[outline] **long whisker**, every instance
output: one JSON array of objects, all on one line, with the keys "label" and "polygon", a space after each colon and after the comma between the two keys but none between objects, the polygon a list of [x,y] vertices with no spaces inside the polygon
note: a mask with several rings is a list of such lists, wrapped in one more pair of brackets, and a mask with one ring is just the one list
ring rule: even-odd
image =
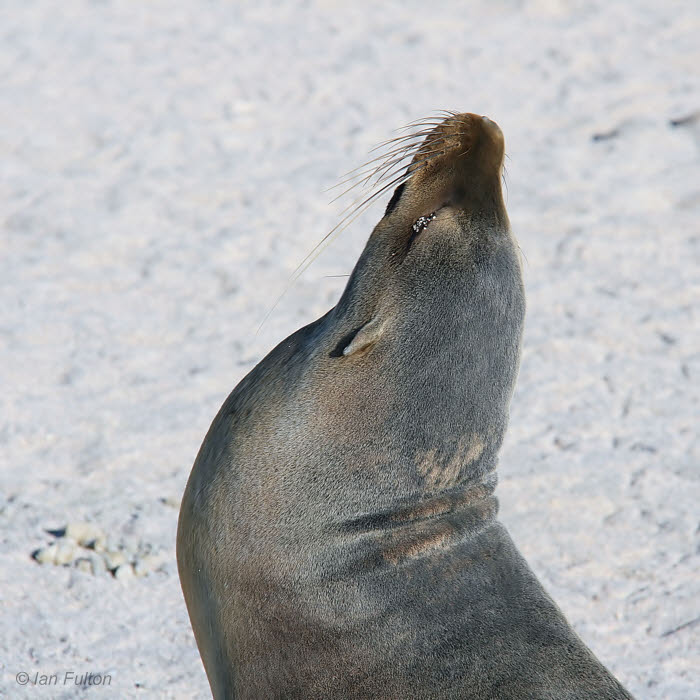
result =
[{"label": "long whisker", "polygon": [[[442,151],[437,151],[432,156],[424,158],[416,162],[413,166],[418,166],[409,171],[410,165],[402,175],[393,180],[376,192],[370,195],[373,200],[375,198],[384,192],[387,188],[396,183],[405,177],[406,179],[425,166],[428,162],[442,153]],[[349,210],[356,206],[364,206],[361,204],[357,205],[362,199],[362,195],[346,207],[340,214],[343,215]],[[341,219],[338,225],[343,223],[344,219]],[[349,188],[349,191],[354,188]],[[349,217],[352,214],[348,214]]]},{"label": "long whisker", "polygon": [[[363,200],[366,195],[361,195],[343,209],[340,213],[341,216],[349,211],[351,212],[341,219],[337,226],[339,226],[344,222],[347,217],[351,216],[356,207],[361,207],[365,203]],[[379,195],[388,187],[395,183],[397,183],[403,179],[409,177],[411,173],[404,172],[394,180],[381,188],[379,191],[373,193],[369,196],[373,198]],[[334,229],[329,233],[333,233]]]},{"label": "long whisker", "polygon": [[[406,158],[401,159],[403,160],[397,162],[395,166],[390,168],[384,169],[384,172],[377,171],[377,176],[372,186],[376,186],[393,177],[399,172],[406,167],[410,167],[410,164],[406,166]],[[444,154],[444,148],[420,152],[421,159],[416,162],[421,162],[429,156]]]},{"label": "long whisker", "polygon": [[[376,167],[364,178],[355,182],[342,192],[331,200],[331,204],[358,187],[363,189],[367,187],[372,178],[381,170]],[[394,161],[399,164],[399,171],[401,168],[400,164],[406,161],[406,155],[402,155],[398,160]],[[392,167],[390,163],[388,167]]]},{"label": "long whisker", "polygon": [[[391,154],[380,164],[345,178],[340,184],[328,189],[331,190],[341,185],[352,184],[330,201],[335,201],[346,194],[353,189],[359,186],[368,186],[372,179],[376,177],[377,182],[382,181],[387,176],[387,172],[396,166],[400,167],[403,162],[414,156],[416,149],[415,145],[408,148],[402,148]],[[427,155],[433,152],[425,149],[437,144],[440,140],[425,141],[421,147],[420,151],[421,155]]]},{"label": "long whisker", "polygon": [[[435,122],[439,125],[445,121],[445,117],[450,118],[455,117],[460,113],[452,110],[438,109],[433,115],[420,119],[409,122],[409,126],[412,124],[417,124]],[[407,127],[401,127],[402,129]]]},{"label": "long whisker", "polygon": [[[343,219],[330,231],[325,235],[321,241],[302,262],[297,268],[290,279],[289,285],[293,284],[319,256],[331,242],[333,238],[341,233],[369,208],[375,199],[394,184],[394,182],[388,184],[379,191],[369,197]],[[396,183],[402,180],[408,179],[410,175],[406,174],[396,179]]]},{"label": "long whisker", "polygon": [[[418,162],[417,167],[410,171],[407,170],[399,176],[384,185],[378,190],[369,195],[363,200],[359,198],[343,211],[346,211],[356,204],[354,209],[347,214],[322,240],[324,243],[332,234],[338,234],[346,228],[358,217],[380,196],[395,185],[397,186],[406,181],[416,173],[426,167],[431,160],[439,154],[435,155]],[[358,200],[361,203],[357,204]]]},{"label": "long whisker", "polygon": [[[302,260],[291,275],[283,291],[263,319],[259,327],[258,332],[276,308],[288,290],[328,246],[332,240],[349,226],[359,217],[381,196],[389,189],[404,183],[416,173],[428,166],[432,160],[445,154],[445,150],[438,145],[446,141],[444,133],[436,133],[437,129],[445,120],[435,116],[424,119],[416,120],[398,130],[411,132],[386,140],[369,150],[370,155],[380,149],[388,149],[345,174],[342,181],[327,190],[332,190],[357,180],[331,201],[336,200],[356,188],[364,189],[371,186],[373,190],[367,197],[359,197],[342,211],[340,220]],[[439,110],[449,119],[455,117],[458,113],[447,110]],[[408,159],[412,159],[408,166],[403,167]]]},{"label": "long whisker", "polygon": [[[414,154],[410,152],[404,153],[379,166],[370,169],[353,177],[347,179],[341,184],[346,184],[355,180],[350,186],[331,200],[331,203],[335,201],[356,188],[364,188],[368,187],[373,179],[376,181],[371,186],[376,186],[390,177],[392,177],[405,167],[404,165],[409,157]],[[425,151],[421,150],[420,155],[425,156],[443,152],[443,149],[435,149],[437,150]],[[358,179],[361,175],[365,175],[362,179]]]},{"label": "long whisker", "polygon": [[359,198],[343,211],[353,208],[349,213],[341,219],[335,227],[328,232],[308,255],[302,261],[296,269],[290,278],[293,283],[308,267],[316,258],[328,243],[330,238],[335,234],[339,233],[346,228],[358,217],[380,196],[388,189],[406,180],[416,172],[426,167],[429,161],[436,156],[431,157],[419,162],[419,166],[410,172],[406,172],[385,185],[361,201]]},{"label": "long whisker", "polygon": [[[445,149],[437,143],[430,143],[426,144],[427,147],[434,146],[439,146],[428,150],[424,147],[415,152],[411,152],[404,155],[403,157],[394,159],[393,161],[384,165],[380,166],[375,169],[376,174],[379,174],[388,170],[393,167],[398,163],[405,163],[410,158],[420,156],[419,160],[421,160],[425,157],[438,153],[443,153]],[[387,176],[382,173],[380,180]]]},{"label": "long whisker", "polygon": [[441,125],[444,121],[444,119],[436,119],[434,120],[417,120],[409,123],[394,130],[394,132],[399,132],[418,127],[423,126],[429,126],[436,127]]},{"label": "long whisker", "polygon": [[398,155],[390,154],[395,156],[390,159],[386,159],[382,164],[367,169],[343,180],[326,191],[329,191],[363,176],[369,173],[370,177],[382,169],[393,165],[399,162],[404,161],[409,154],[412,154],[412,148],[406,147],[401,149],[397,149]]},{"label": "long whisker", "polygon": [[386,147],[400,142],[404,142],[408,143],[414,141],[418,141],[431,133],[434,129],[425,129],[417,132],[413,132],[399,136],[393,137],[377,144],[370,149],[369,153],[372,153]]},{"label": "long whisker", "polygon": [[[389,153],[387,159],[381,164],[374,168],[378,171],[409,155],[414,155],[417,153],[426,152],[426,150],[444,142],[444,138],[431,132],[420,144],[407,144]],[[356,176],[358,176],[365,173],[361,173]]]},{"label": "long whisker", "polygon": [[[386,190],[402,181],[405,181],[417,171],[426,167],[429,162],[443,153],[442,149],[429,152],[433,155],[421,154],[426,156],[412,164],[413,168],[407,168],[405,172],[384,185],[358,204],[361,198],[358,198],[341,212],[341,215],[351,210],[346,216],[342,218],[334,228],[326,234],[319,244],[320,247],[330,237],[339,230],[343,230],[349,223],[347,219],[352,221],[364,211],[375,199],[383,194]],[[312,250],[310,254],[303,260],[292,275],[292,279],[297,279],[299,275],[303,273],[301,269],[305,264],[308,259],[316,251]],[[429,139],[423,146],[433,145]],[[384,181],[386,174],[379,179]],[[346,191],[352,190],[354,186],[347,189]],[[428,132],[433,134],[433,129]]]},{"label": "long whisker", "polygon": [[[374,162],[379,161],[400,152],[405,152],[416,148],[416,144],[407,143],[388,152],[380,155],[367,161],[353,169],[344,173],[341,177],[345,178],[345,177],[349,176],[357,171],[362,169]],[[330,190],[337,186],[335,184]]]},{"label": "long whisker", "polygon": [[370,149],[370,153],[374,152],[377,150],[395,142],[416,140],[434,133],[434,129],[424,129],[424,130],[392,138],[385,141]]},{"label": "long whisker", "polygon": [[[290,277],[283,291],[262,320],[256,332],[256,336],[264,324],[276,308],[281,300],[289,289],[330,244],[335,236],[339,235],[370,207],[376,197],[392,185],[394,183],[390,183],[377,192],[369,197],[354,210],[344,217],[334,228],[329,231],[301,262],[294,271]],[[410,173],[405,173],[401,177],[397,178],[396,182],[410,178]]]},{"label": "long whisker", "polygon": [[[424,125],[431,128],[383,141],[372,148],[370,153],[375,151],[389,144],[405,140],[414,140],[434,133],[435,127],[441,125],[444,121],[444,119],[432,122],[425,120],[418,120],[400,128],[403,129],[410,128],[416,125],[419,126]],[[405,148],[410,148],[416,146],[407,143],[387,153],[382,154],[365,162],[340,176],[344,178],[364,168],[371,163],[384,158]],[[440,110],[451,116],[456,116],[457,113]],[[339,185],[334,185],[330,190]]]}]

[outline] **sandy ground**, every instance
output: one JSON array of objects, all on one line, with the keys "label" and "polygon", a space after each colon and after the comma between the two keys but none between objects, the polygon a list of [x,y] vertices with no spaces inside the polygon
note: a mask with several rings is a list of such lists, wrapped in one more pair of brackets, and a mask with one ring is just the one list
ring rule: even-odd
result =
[{"label": "sandy ground", "polygon": [[[536,572],[590,647],[640,699],[700,699],[700,559],[698,555],[699,462],[698,458],[700,123],[691,116],[700,108],[700,12],[696,3],[575,1],[442,3],[250,3],[9,0],[0,4],[0,386],[0,695],[10,698],[206,698],[209,690],[186,615],[173,559],[178,502],[198,446],[224,397],[274,343],[332,306],[362,247],[385,202],[356,221],[287,293],[258,335],[254,333],[295,267],[337,220],[341,208],[324,192],[398,126],[442,107],[479,112],[497,119],[506,134],[510,218],[524,253],[529,307],[521,373],[500,468],[501,516]],[[93,522],[128,552],[156,552],[163,562],[148,575],[127,580],[34,561],[30,553],[54,540],[47,532],[75,521]],[[63,685],[66,671],[111,675],[110,687]],[[51,687],[33,686],[35,673],[59,676]],[[31,674],[28,686],[16,684],[19,672]]]}]

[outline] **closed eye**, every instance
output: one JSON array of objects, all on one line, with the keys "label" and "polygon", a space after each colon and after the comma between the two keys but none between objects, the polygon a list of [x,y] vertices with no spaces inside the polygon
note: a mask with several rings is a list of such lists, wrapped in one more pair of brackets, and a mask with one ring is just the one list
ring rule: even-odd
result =
[{"label": "closed eye", "polygon": [[412,233],[407,245],[408,249],[410,247],[418,236],[429,224],[432,221],[436,218],[436,212],[432,212],[432,213],[426,216],[422,216],[417,219],[412,226]]}]

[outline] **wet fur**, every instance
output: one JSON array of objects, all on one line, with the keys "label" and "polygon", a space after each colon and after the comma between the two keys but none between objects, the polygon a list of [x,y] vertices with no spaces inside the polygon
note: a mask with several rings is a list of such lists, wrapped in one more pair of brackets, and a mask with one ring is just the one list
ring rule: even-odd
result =
[{"label": "wet fur", "polygon": [[[411,158],[384,216],[374,230],[338,304],[325,315],[280,343],[233,391],[214,420],[197,457],[183,498],[177,541],[178,564],[185,599],[214,698],[526,698],[577,699],[630,697],[580,640],[530,570],[497,517],[495,469],[518,367],[525,304],[517,246],[511,235],[500,186],[504,139],[496,125],[473,114],[451,115],[428,129],[426,140],[405,151]],[[413,222],[435,210],[437,217],[410,243]]]}]

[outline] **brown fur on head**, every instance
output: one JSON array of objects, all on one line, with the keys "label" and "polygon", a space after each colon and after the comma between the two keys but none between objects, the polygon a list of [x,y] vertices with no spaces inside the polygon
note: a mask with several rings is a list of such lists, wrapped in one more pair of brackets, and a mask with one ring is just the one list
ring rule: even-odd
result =
[{"label": "brown fur on head", "polygon": [[447,206],[452,206],[482,209],[487,205],[499,204],[498,215],[505,216],[505,208],[502,204],[500,183],[504,154],[504,138],[499,126],[486,117],[468,113],[450,116],[432,129],[416,152],[407,171],[411,176],[400,196],[407,201],[399,211],[402,216],[420,218]]}]

